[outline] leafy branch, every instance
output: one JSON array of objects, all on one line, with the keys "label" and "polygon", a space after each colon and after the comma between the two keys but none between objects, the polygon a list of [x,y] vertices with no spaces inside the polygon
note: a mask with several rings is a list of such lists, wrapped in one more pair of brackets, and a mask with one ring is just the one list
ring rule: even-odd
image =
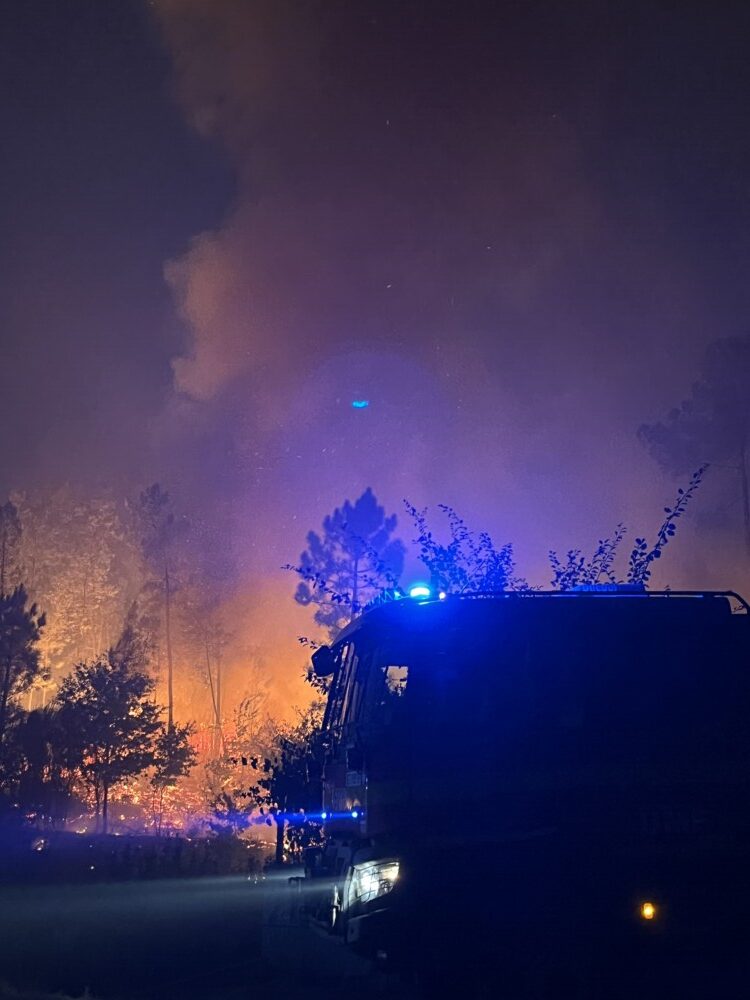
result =
[{"label": "leafy branch", "polygon": [[686,489],[679,488],[674,506],[664,508],[665,518],[658,532],[654,545],[650,549],[645,538],[636,538],[634,547],[630,554],[627,580],[629,583],[646,585],[651,576],[653,562],[660,558],[664,549],[676,531],[676,521],[685,514],[687,506],[703,480],[708,464],[704,464],[694,472]]},{"label": "leafy branch", "polygon": [[435,589],[453,593],[477,591],[529,590],[527,580],[517,576],[513,548],[510,542],[498,549],[488,532],[472,532],[451,505],[439,504],[438,509],[447,516],[450,538],[447,545],[436,540],[427,520],[428,508],[420,510],[404,499],[404,505],[416,528],[417,536],[414,541],[418,548],[420,559],[430,573],[431,583]]},{"label": "leafy branch", "polygon": [[613,570],[613,564],[619,547],[626,533],[626,527],[621,523],[616,527],[613,535],[599,540],[597,547],[589,561],[586,560],[580,549],[569,549],[563,563],[555,550],[550,550],[549,559],[553,573],[552,585],[555,589],[568,590],[580,585],[596,585],[604,582],[613,584],[617,582]]}]

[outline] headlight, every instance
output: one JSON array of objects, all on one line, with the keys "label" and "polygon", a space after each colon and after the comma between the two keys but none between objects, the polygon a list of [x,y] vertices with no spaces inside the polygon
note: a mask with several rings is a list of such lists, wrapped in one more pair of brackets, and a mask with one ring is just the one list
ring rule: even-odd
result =
[{"label": "headlight", "polygon": [[399,861],[395,859],[389,859],[372,862],[365,862],[354,866],[349,893],[348,905],[358,902],[365,903],[389,893],[393,888],[399,873]]}]

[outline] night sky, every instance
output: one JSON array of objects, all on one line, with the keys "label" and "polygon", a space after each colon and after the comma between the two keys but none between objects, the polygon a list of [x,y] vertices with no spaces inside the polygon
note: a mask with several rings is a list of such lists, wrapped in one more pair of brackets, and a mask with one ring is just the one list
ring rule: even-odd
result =
[{"label": "night sky", "polygon": [[[298,554],[307,531],[335,504],[371,485],[391,510],[406,496],[418,504],[454,503],[471,523],[516,544],[521,569],[541,583],[546,549],[591,544],[623,518],[636,531],[653,532],[674,485],[637,443],[637,426],[661,417],[686,394],[708,341],[748,330],[750,199],[750,11],[746,4],[603,3],[271,2],[248,0],[26,0],[4,6],[0,48],[3,153],[0,159],[0,305],[3,346],[0,386],[4,403],[0,487],[3,492],[66,481],[133,492],[157,477],[192,511],[220,511],[247,615],[266,597],[293,589],[277,568]],[[735,585],[728,531],[671,563],[672,584]]]}]

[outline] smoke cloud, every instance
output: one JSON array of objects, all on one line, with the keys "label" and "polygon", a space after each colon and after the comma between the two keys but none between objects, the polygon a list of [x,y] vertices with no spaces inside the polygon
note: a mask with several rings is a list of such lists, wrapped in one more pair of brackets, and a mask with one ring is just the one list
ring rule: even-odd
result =
[{"label": "smoke cloud", "polygon": [[[618,14],[596,4],[462,5],[460,9],[429,3],[286,3],[239,0],[156,0],[156,12],[174,63],[175,94],[187,118],[207,141],[220,143],[236,174],[236,197],[224,219],[165,266],[185,331],[185,346],[173,361],[175,399],[230,441],[212,482],[232,495],[238,565],[270,602],[292,588],[276,571],[302,548],[305,533],[332,507],[370,485],[392,510],[405,495],[418,504],[454,503],[470,522],[516,544],[522,569],[543,584],[548,547],[591,546],[621,518],[638,531],[653,531],[673,488],[634,439],[638,424],[661,414],[684,394],[704,344],[716,335],[715,308],[721,294],[697,240],[685,241],[685,205],[669,197],[656,119],[672,109],[671,77],[648,106],[638,78],[654,72],[661,43],[680,45],[668,14],[652,19],[647,8]],[[722,583],[699,547],[666,570],[672,584]],[[368,399],[368,408],[352,409],[354,399]]]}]

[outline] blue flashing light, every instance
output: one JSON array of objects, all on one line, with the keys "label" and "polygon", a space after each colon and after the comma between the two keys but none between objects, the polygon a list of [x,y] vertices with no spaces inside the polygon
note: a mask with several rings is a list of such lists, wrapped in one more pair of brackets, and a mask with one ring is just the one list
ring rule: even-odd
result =
[{"label": "blue flashing light", "polygon": [[357,819],[359,816],[359,812],[356,810],[352,810],[351,814],[352,818]]},{"label": "blue flashing light", "polygon": [[440,591],[438,595],[440,601],[447,599],[447,593],[444,591]]},{"label": "blue flashing light", "polygon": [[356,409],[363,409],[369,407],[369,400],[363,399],[357,399],[352,401],[351,406]]},{"label": "blue flashing light", "polygon": [[412,598],[429,598],[431,595],[431,591],[429,587],[423,584],[415,584],[409,590],[409,596]]},{"label": "blue flashing light", "polygon": [[328,813],[325,811],[321,813],[321,817],[324,821],[325,820],[328,818]]}]

